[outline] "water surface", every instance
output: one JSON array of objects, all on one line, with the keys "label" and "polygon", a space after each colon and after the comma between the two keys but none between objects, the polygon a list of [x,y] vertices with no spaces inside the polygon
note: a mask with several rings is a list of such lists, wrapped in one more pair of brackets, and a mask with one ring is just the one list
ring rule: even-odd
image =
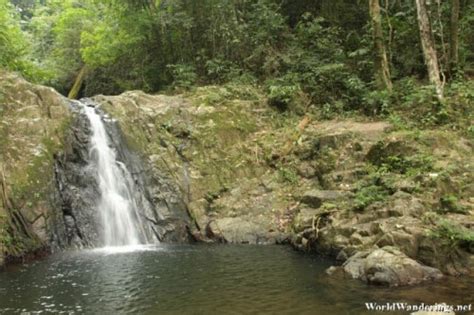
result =
[{"label": "water surface", "polygon": [[[327,276],[323,271],[332,263],[316,256],[304,255],[284,246],[194,245],[142,247],[133,251],[93,250],[63,253],[29,264],[9,267],[6,272],[0,272],[0,313],[11,314],[26,312],[46,314],[278,314],[379,314],[365,309],[365,302],[447,303],[452,304],[472,303],[471,294],[474,290],[472,279],[447,279],[438,283],[410,288],[375,289],[353,280]],[[407,314],[408,312],[386,312],[382,314]]]}]

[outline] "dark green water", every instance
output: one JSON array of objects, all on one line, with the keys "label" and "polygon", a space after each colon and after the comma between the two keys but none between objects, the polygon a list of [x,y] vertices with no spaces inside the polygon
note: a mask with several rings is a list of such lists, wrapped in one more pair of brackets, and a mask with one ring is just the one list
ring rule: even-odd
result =
[{"label": "dark green water", "polygon": [[[357,281],[328,276],[323,272],[331,263],[316,257],[302,254],[282,246],[209,246],[203,245],[187,246],[161,246],[133,252],[111,253],[98,250],[65,253],[26,265],[8,267],[7,271],[0,273],[0,313],[11,314],[30,312],[34,314],[197,314],[379,314],[365,309],[365,302],[447,303],[452,304],[472,303],[473,282],[467,279],[451,279],[437,283],[413,288],[377,289],[364,285]],[[407,314],[408,312],[386,312],[382,314]]]}]

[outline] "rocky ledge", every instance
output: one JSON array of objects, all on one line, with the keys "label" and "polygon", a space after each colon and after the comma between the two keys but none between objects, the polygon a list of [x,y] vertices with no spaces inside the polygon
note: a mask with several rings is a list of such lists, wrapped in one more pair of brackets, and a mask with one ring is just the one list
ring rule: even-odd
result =
[{"label": "rocky ledge", "polygon": [[[389,285],[408,285],[439,278],[442,274],[455,275],[472,273],[473,259],[473,203],[472,142],[449,130],[411,130],[397,127],[387,122],[350,119],[339,121],[319,121],[312,116],[283,115],[268,107],[265,99],[256,88],[245,86],[229,85],[199,88],[193,92],[178,96],[148,95],[138,91],[131,91],[118,96],[98,96],[94,99],[102,105],[103,109],[118,119],[129,140],[164,177],[174,180],[186,198],[187,207],[197,226],[196,239],[235,243],[264,244],[289,243],[299,250],[319,253],[337,258],[346,272],[369,283]],[[383,265],[375,261],[384,259]]]}]

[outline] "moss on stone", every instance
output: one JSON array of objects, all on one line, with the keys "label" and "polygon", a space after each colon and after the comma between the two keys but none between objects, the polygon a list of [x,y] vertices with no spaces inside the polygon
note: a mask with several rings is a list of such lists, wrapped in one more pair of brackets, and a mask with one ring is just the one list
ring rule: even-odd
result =
[{"label": "moss on stone", "polygon": [[70,118],[66,100],[51,88],[34,85],[13,74],[3,73],[0,76],[0,90],[3,96],[1,104],[0,129],[0,153],[1,161],[0,169],[5,178],[4,184],[8,200],[1,200],[2,207],[1,212],[3,216],[0,239],[3,244],[3,253],[10,257],[21,256],[42,247],[47,240],[47,221],[43,224],[32,224],[35,219],[41,215],[48,219],[50,214],[56,210],[51,203],[52,195],[55,189],[53,164],[54,160],[54,154],[60,151],[64,146],[64,137],[69,124]]}]

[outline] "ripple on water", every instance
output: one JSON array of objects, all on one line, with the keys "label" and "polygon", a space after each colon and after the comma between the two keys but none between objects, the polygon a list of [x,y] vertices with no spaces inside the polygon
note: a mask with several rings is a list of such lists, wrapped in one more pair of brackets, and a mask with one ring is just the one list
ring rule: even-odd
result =
[{"label": "ripple on water", "polygon": [[138,248],[116,249],[98,249],[52,256],[35,264],[0,273],[0,313],[18,313],[22,312],[108,314],[120,313],[141,314],[171,313],[175,314],[218,313],[233,314],[252,313],[267,314],[376,314],[365,312],[363,301],[373,301],[440,302],[444,301],[454,304],[464,304],[467,299],[463,293],[472,285],[472,281],[455,288],[465,288],[461,290],[449,290],[438,288],[451,285],[441,283],[400,290],[376,290],[367,287],[358,282],[328,277],[324,272],[329,263],[316,257],[302,255],[285,247],[265,246],[147,246]]}]

